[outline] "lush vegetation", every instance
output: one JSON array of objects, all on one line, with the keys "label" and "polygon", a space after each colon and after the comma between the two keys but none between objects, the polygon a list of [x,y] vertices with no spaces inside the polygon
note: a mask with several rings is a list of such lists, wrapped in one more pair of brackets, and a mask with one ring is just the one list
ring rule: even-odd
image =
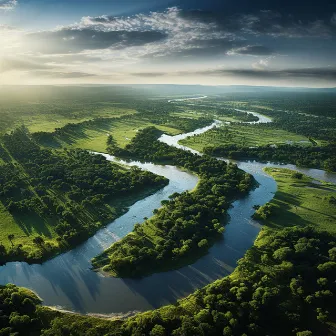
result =
[{"label": "lush vegetation", "polygon": [[38,314],[37,308],[41,301],[31,292],[25,289],[19,288],[10,284],[0,288],[0,335],[4,336],[15,335],[39,335],[43,325],[43,323]]},{"label": "lush vegetation", "polygon": [[[336,186],[331,184],[317,184],[310,178],[300,173],[282,169],[270,168],[266,170],[278,181],[279,188],[273,200],[264,210],[274,209],[262,221],[264,226],[255,244],[240,261],[234,273],[228,277],[218,280],[173,305],[164,307],[157,310],[137,315],[118,325],[111,323],[110,334],[119,335],[242,335],[294,335],[299,336],[328,335],[332,333],[335,317],[334,297],[336,290],[334,279],[336,275],[336,242],[335,238],[336,226],[335,215],[336,209],[334,193]],[[73,328],[69,323],[67,329],[73,332],[78,325],[73,317]],[[53,328],[54,332],[60,329],[58,321]],[[90,320],[89,326],[93,329],[94,322]]]},{"label": "lush vegetation", "polygon": [[39,261],[62,250],[67,249],[90,236],[99,228],[118,215],[127,208],[127,198],[131,195],[139,197],[143,190],[151,191],[161,187],[167,183],[166,179],[136,168],[126,169],[107,161],[103,156],[95,155],[83,150],[64,151],[53,151],[49,149],[43,149],[34,142],[26,129],[22,127],[2,137],[2,146],[0,152],[3,163],[0,167],[0,200],[2,204],[2,212],[0,255],[0,262],[11,260],[18,260]]},{"label": "lush vegetation", "polygon": [[301,166],[324,169],[330,171],[336,171],[336,149],[335,140],[336,119],[330,116],[327,117],[309,114],[310,113],[275,109],[278,105],[265,99],[261,102],[246,96],[246,101],[229,101],[223,97],[218,97],[202,103],[201,110],[207,106],[211,109],[218,107],[219,111],[224,108],[237,107],[259,112],[272,118],[272,123],[262,124],[246,125],[235,123],[208,131],[204,134],[183,140],[181,143],[210,155],[227,157],[234,159],[255,159],[261,161],[266,161],[295,164]]},{"label": "lush vegetation", "polygon": [[[119,276],[137,276],[181,266],[205,253],[214,240],[221,237],[226,211],[232,199],[247,192],[252,184],[251,177],[231,164],[227,165],[206,155],[201,157],[167,146],[157,141],[160,132],[153,128],[138,130],[155,124],[162,131],[174,134],[206,125],[213,119],[255,121],[250,114],[238,113],[231,108],[239,108],[260,112],[273,118],[274,123],[263,125],[232,125],[186,141],[190,147],[213,145],[203,150],[211,155],[295,163],[335,171],[335,98],[333,94],[273,93],[228,95],[202,100],[201,105],[185,103],[168,104],[164,101],[145,100],[140,92],[126,90],[105,88],[70,88],[46,89],[43,96],[12,92],[17,99],[12,99],[7,91],[1,95],[0,129],[3,133],[24,122],[35,135],[22,128],[0,138],[0,260],[40,260],[72,246],[92,234],[108,220],[115,217],[149,184],[153,188],[159,188],[168,181],[134,168],[128,170],[79,148],[105,151],[107,138],[109,153],[123,157],[177,165],[200,176],[199,186],[192,192],[174,195],[142,225],[136,225],[134,231],[93,261],[95,265]],[[335,333],[336,221],[336,186],[326,183],[320,184],[298,172],[271,168],[266,171],[276,179],[279,189],[271,203],[256,207],[255,216],[264,226],[255,244],[240,261],[234,273],[203,288],[177,303],[124,320],[114,321],[58,312],[41,306],[38,298],[29,291],[9,285],[0,288],[0,335],[90,336],[111,335],[127,336],[140,335],[160,336],[165,335],[230,335],[234,336],[251,335],[297,336],[328,335]],[[45,147],[60,148],[53,151]],[[302,139],[310,143],[299,143]]]},{"label": "lush vegetation", "polygon": [[202,102],[202,104],[207,104],[211,106],[246,109],[264,114],[272,118],[273,122],[263,126],[274,130],[281,129],[310,138],[333,142],[336,140],[335,132],[336,124],[335,109],[336,103],[335,93],[316,93],[290,92],[276,92],[244,93],[229,95],[224,95],[216,97],[211,97],[208,102]]},{"label": "lush vegetation", "polygon": [[331,321],[335,314],[334,297],[335,292],[336,252],[335,237],[325,232],[318,231],[311,227],[300,228],[294,227],[274,232],[265,230],[257,243],[240,261],[238,267],[233,275],[216,281],[174,305],[138,315],[123,322],[112,322],[58,313],[39,308],[39,319],[35,318],[34,305],[29,304],[31,313],[26,313],[23,297],[11,294],[11,301],[17,296],[17,305],[11,305],[2,312],[2,335],[9,335],[11,331],[17,331],[19,335],[30,335],[22,332],[23,328],[30,331],[34,328],[43,328],[42,335],[122,335],[179,335],[184,336],[207,335],[294,335],[299,336],[328,335]]},{"label": "lush vegetation", "polygon": [[270,161],[274,163],[291,163],[303,167],[321,168],[328,171],[336,171],[336,145],[328,145],[321,147],[305,147],[298,145],[278,145],[276,146],[268,145],[256,147],[249,147],[232,144],[233,145],[208,146],[203,149],[204,152],[209,155],[220,156],[238,160],[245,159],[255,159],[259,161]]},{"label": "lush vegetation", "polygon": [[191,146],[196,149],[201,151],[210,144],[213,146],[236,145],[243,147],[252,147],[270,145],[280,145],[289,144],[305,146],[312,146],[312,144],[308,138],[282,130],[277,129],[277,130],[270,129],[263,124],[252,124],[232,123],[229,125],[224,125],[208,131],[208,132],[182,140],[181,144],[188,146]]},{"label": "lush vegetation", "polygon": [[325,230],[336,235],[336,185],[329,183],[321,183],[301,173],[285,169],[271,168],[265,168],[266,172],[272,176],[277,181],[278,189],[273,200],[264,206],[258,209],[260,214],[262,213],[266,214],[266,221],[262,221],[269,227],[275,229],[280,229],[286,226],[316,226],[320,229]]},{"label": "lush vegetation", "polygon": [[40,86],[17,86],[13,87],[9,86],[5,86],[1,88],[0,97],[0,133],[15,129],[23,124],[32,132],[36,132],[41,130],[51,132],[56,128],[60,128],[69,123],[78,123],[95,118],[104,117],[117,117],[136,113],[136,110],[127,103],[131,100],[134,101],[144,99],[144,92],[140,92],[136,90],[116,87],[80,87]]},{"label": "lush vegetation", "polygon": [[201,103],[173,102],[174,106],[174,110],[173,114],[179,117],[184,116],[190,118],[195,118],[206,117],[220,120],[226,122],[226,121],[235,122],[237,121],[242,122],[255,122],[259,120],[259,118],[250,113],[236,110],[234,108],[228,107],[216,106],[208,103],[204,103],[202,99]]},{"label": "lush vegetation", "polygon": [[200,176],[200,181],[195,191],[172,195],[170,201],[164,201],[161,209],[155,211],[155,216],[148,220],[142,225],[137,224],[132,233],[113,245],[100,256],[93,260],[93,265],[120,277],[136,277],[163,270],[178,267],[195,259],[212,245],[214,239],[222,237],[224,216],[233,198],[248,191],[252,185],[251,176],[241,171],[234,165],[228,165],[224,162],[207,156],[199,156],[167,145],[158,141],[159,130],[153,128],[147,128],[139,133],[125,149],[114,147],[111,138],[109,138],[109,149],[113,154],[157,162],[170,163],[191,171]]},{"label": "lush vegetation", "polygon": [[155,126],[167,134],[175,135],[184,132],[191,131],[199,127],[207,126],[213,120],[205,118],[199,118],[195,119],[166,116],[160,119],[153,113],[146,113],[145,112],[132,115],[122,116],[124,117],[97,118],[79,123],[71,123],[52,132],[41,131],[33,133],[33,137],[40,144],[45,147],[60,148],[78,148],[92,150],[102,152],[106,152],[106,140],[108,134],[112,134],[117,145],[123,148],[129,143],[139,130],[151,126]]}]

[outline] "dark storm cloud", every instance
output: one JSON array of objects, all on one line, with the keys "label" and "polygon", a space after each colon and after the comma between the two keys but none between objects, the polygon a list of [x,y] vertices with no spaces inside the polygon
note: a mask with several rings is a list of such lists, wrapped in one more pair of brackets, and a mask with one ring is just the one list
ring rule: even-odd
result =
[{"label": "dark storm cloud", "polygon": [[[183,71],[172,73],[159,73],[160,76],[199,76],[234,77],[239,77],[247,79],[291,79],[301,79],[305,78],[310,79],[336,81],[336,68],[301,68],[293,69],[273,70],[263,69],[265,70],[249,69],[211,69],[199,71]],[[157,75],[157,73],[135,73],[134,75],[141,77],[153,77]]]},{"label": "dark storm cloud", "polygon": [[336,35],[336,28],[333,23],[334,17],[331,13],[328,19],[318,20],[304,20],[287,13],[283,14],[279,12],[270,10],[261,10],[254,13],[244,13],[229,15],[222,13],[216,13],[208,11],[180,11],[179,15],[186,20],[195,21],[210,24],[215,24],[218,30],[239,34],[264,35],[268,35],[276,37],[330,37]]},{"label": "dark storm cloud", "polygon": [[87,28],[85,29],[64,29],[56,31],[46,31],[28,34],[26,36],[27,47],[34,51],[38,51],[42,53],[60,53],[79,52],[85,50],[105,49],[110,47],[119,48],[123,48],[133,46],[141,46],[149,43],[163,40],[167,36],[164,33],[155,31],[103,31]]},{"label": "dark storm cloud", "polygon": [[336,68],[300,68],[296,69],[271,70],[241,69],[213,69],[191,73],[183,72],[178,73],[184,75],[193,75],[193,74],[209,76],[234,76],[247,78],[260,79],[281,79],[306,78],[313,79],[311,78],[319,79],[336,81]]}]

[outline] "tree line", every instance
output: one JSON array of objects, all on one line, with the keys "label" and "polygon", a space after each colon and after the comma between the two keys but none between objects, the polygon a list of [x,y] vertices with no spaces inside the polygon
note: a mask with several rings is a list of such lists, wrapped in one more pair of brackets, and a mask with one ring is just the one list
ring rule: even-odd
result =
[{"label": "tree line", "polygon": [[253,159],[264,162],[269,161],[277,163],[295,164],[302,167],[320,168],[329,171],[336,171],[336,145],[332,144],[321,146],[305,147],[297,145],[267,145],[255,147],[250,147],[234,144],[229,145],[213,146],[208,146],[203,149],[204,153],[209,155],[225,157],[238,160]]}]

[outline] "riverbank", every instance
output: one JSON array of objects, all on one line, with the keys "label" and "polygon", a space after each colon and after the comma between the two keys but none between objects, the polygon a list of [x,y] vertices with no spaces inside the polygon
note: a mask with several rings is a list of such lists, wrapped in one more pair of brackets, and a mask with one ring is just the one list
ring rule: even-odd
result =
[{"label": "riverbank", "polygon": [[107,162],[103,156],[94,155],[84,150],[68,150],[56,151],[42,148],[32,140],[31,135],[25,128],[21,127],[15,131],[0,138],[0,155],[4,161],[0,168],[1,183],[0,190],[0,264],[13,261],[25,261],[31,263],[40,263],[74,247],[80,244],[114,219],[125,213],[127,204],[131,205],[143,196],[143,190],[148,189],[150,193],[161,189],[168,184],[168,180],[148,172],[134,169],[126,169],[118,164]]}]

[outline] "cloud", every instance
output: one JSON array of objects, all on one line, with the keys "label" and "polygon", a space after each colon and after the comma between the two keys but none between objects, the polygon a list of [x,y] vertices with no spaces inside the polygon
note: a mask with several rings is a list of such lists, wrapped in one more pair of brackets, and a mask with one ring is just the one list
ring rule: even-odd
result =
[{"label": "cloud", "polygon": [[139,14],[129,17],[113,17],[109,16],[91,17],[86,17],[82,19],[80,23],[67,27],[70,29],[92,29],[107,32],[112,32],[117,33],[121,32],[138,33],[151,32],[157,34],[162,34],[165,38],[159,39],[148,46],[146,45],[135,50],[126,44],[124,49],[130,48],[128,55],[124,55],[127,60],[130,54],[132,58],[142,59],[145,58],[158,58],[167,59],[171,54],[171,58],[182,56],[191,57],[202,57],[221,53],[225,54],[234,45],[233,40],[237,39],[231,34],[216,30],[214,25],[200,22],[201,21],[190,21],[185,19],[180,16],[181,9],[174,7],[162,12],[152,12],[149,14]]},{"label": "cloud", "polygon": [[321,37],[325,38],[335,36],[336,32],[333,25],[334,16],[330,22],[322,20],[307,21],[296,18],[289,13],[283,14],[276,11],[268,10],[262,10],[254,13],[227,15],[224,13],[217,13],[206,11],[199,11],[182,11],[178,14],[183,18],[190,21],[198,21],[200,22],[214,25],[217,29],[237,34],[243,34],[250,35],[294,38],[305,37]]},{"label": "cloud", "polygon": [[257,70],[265,70],[265,68],[268,68],[269,64],[269,60],[267,59],[260,59],[259,61],[252,64],[252,68],[256,69]]},{"label": "cloud", "polygon": [[333,13],[332,18],[331,16],[331,21],[330,21],[333,26],[336,26],[336,13]]},{"label": "cloud", "polygon": [[143,77],[157,77],[164,76],[167,74],[163,72],[143,72],[141,73],[131,73],[132,76]]},{"label": "cloud", "polygon": [[51,66],[44,64],[40,62],[36,62],[25,59],[27,60],[25,60],[13,58],[4,58],[0,60],[0,73],[3,73],[9,71],[16,70],[27,71],[37,69],[48,69],[52,68]]},{"label": "cloud", "polygon": [[148,59],[165,60],[183,60],[184,58],[193,59],[202,59],[206,58],[230,55],[230,53],[233,49],[241,47],[245,43],[241,41],[228,38],[210,38],[206,40],[198,39],[193,39],[189,41],[184,41],[183,45],[173,48],[163,48],[150,53],[145,54],[143,57]]},{"label": "cloud", "polygon": [[95,74],[82,72],[67,72],[49,71],[41,70],[37,70],[35,71],[31,71],[30,74],[39,77],[45,77],[57,79],[66,79],[77,78],[92,77],[96,76]]},{"label": "cloud", "polygon": [[[304,78],[309,79],[318,79],[336,81],[336,68],[327,67],[323,68],[299,68],[275,70],[267,69],[212,69],[201,71],[194,73],[189,73],[189,75],[193,75],[218,76],[231,76],[248,78],[259,79],[300,79]],[[187,72],[180,72],[179,75],[187,75]]]},{"label": "cloud", "polygon": [[[148,14],[139,14],[128,17],[101,16],[97,17],[84,17],[80,22],[50,31],[40,31],[25,34],[22,40],[21,49],[36,56],[47,55],[77,55],[82,58],[86,56],[96,60],[111,61],[117,64],[133,64],[144,61],[152,60],[156,62],[175,61],[180,61],[184,58],[195,59],[200,59],[231,56],[239,54],[249,56],[263,56],[274,54],[267,46],[251,44],[242,34],[241,17],[222,21],[219,14],[203,12],[187,12],[174,7],[161,12],[152,12]],[[244,23],[249,25],[251,20]]]},{"label": "cloud", "polygon": [[237,49],[233,49],[228,53],[231,55],[240,55],[259,56],[266,56],[273,55],[274,53],[274,51],[267,47],[260,45],[249,45]]},{"label": "cloud", "polygon": [[80,52],[86,50],[105,49],[110,48],[121,49],[133,46],[142,46],[154,42],[158,42],[166,37],[165,33],[153,31],[101,31],[90,28],[77,29],[73,28],[62,28],[64,29],[53,31],[45,31],[27,34],[25,44],[27,50],[36,51],[48,54],[59,54]]},{"label": "cloud", "polygon": [[[257,63],[261,66],[250,69],[234,69],[218,68],[195,71],[179,71],[172,73],[168,72],[164,73],[162,72],[158,74],[161,76],[194,76],[239,77],[247,79],[314,79],[334,81],[336,82],[336,67],[310,68],[298,68],[274,70],[268,68],[268,60],[261,60]],[[131,75],[147,77],[154,77],[157,73],[135,73]]]},{"label": "cloud", "polygon": [[18,2],[16,1],[18,0],[0,0],[0,10],[12,10],[16,7]]}]

